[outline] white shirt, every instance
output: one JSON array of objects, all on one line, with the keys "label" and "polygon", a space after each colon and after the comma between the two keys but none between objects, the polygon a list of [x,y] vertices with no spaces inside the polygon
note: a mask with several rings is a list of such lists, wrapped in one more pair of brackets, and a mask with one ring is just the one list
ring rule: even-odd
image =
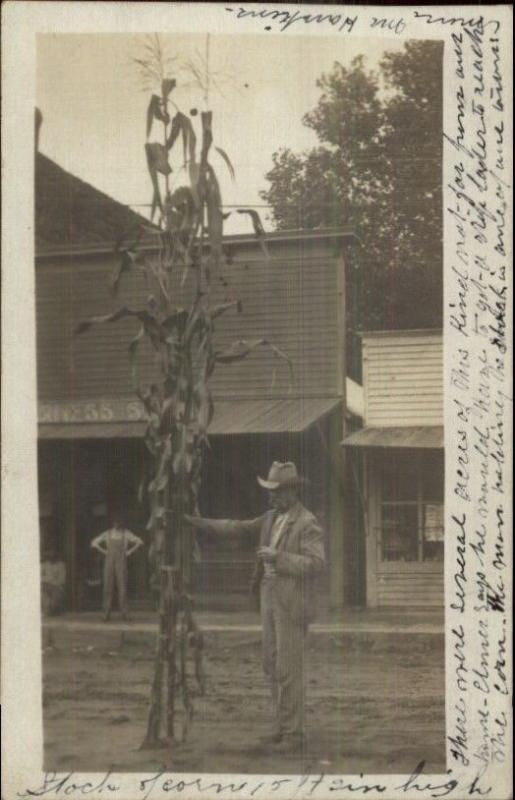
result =
[{"label": "white shirt", "polygon": [[[289,512],[277,515],[276,519],[274,521],[271,534],[269,546],[275,549],[279,541],[282,533],[289,516]],[[267,578],[271,578],[276,576],[276,572],[275,565],[270,562],[264,561],[264,576]]]},{"label": "white shirt", "polygon": [[100,544],[105,546],[108,551],[111,545],[117,546],[117,543],[123,542],[124,549],[127,550],[137,543],[142,543],[142,540],[128,529],[121,529],[112,528],[100,533],[91,543],[92,548]]}]

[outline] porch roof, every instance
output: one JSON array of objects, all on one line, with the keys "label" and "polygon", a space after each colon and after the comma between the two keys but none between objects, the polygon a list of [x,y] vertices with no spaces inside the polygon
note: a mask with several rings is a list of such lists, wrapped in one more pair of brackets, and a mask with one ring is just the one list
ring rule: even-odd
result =
[{"label": "porch roof", "polygon": [[[215,401],[215,413],[209,429],[209,436],[247,434],[300,433],[341,405],[341,397],[309,398],[284,398],[243,400],[235,399],[220,399]],[[38,436],[40,440],[127,438],[139,438],[143,436],[145,428],[145,421],[114,420],[107,422],[43,422],[38,425]]]},{"label": "porch roof", "polygon": [[444,448],[444,426],[406,426],[404,427],[367,427],[354,432],[343,440],[342,444],[346,446],[355,446],[373,448],[405,448],[424,449],[428,448],[439,449]]}]

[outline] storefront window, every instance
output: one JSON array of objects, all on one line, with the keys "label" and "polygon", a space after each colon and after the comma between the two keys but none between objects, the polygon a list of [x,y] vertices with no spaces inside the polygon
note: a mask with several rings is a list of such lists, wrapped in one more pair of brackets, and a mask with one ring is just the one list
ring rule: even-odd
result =
[{"label": "storefront window", "polygon": [[423,508],[424,514],[423,537],[423,560],[428,561],[442,561],[444,549],[444,532],[443,509],[443,504],[430,503],[426,503]]},{"label": "storefront window", "polygon": [[383,505],[382,522],[382,561],[418,561],[417,520],[417,509],[415,504],[384,504]]},{"label": "storefront window", "polygon": [[382,457],[381,474],[381,515],[380,538],[380,557],[382,561],[399,561],[406,562],[429,561],[442,561],[444,550],[444,525],[443,514],[444,468],[443,453],[438,451],[400,453],[396,451]]}]

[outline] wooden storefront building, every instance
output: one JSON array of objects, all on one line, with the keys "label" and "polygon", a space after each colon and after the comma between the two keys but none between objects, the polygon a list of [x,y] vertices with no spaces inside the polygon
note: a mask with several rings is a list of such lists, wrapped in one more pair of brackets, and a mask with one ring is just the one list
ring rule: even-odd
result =
[{"label": "wooden storefront building", "polygon": [[343,440],[355,469],[360,471],[366,537],[366,597],[368,606],[432,607],[444,605],[444,523],[443,340],[438,330],[364,333],[362,340],[364,407],[364,427]]},{"label": "wooden storefront building", "polygon": [[[241,299],[242,313],[226,314],[219,324],[219,347],[240,339],[268,338],[291,358],[294,376],[265,350],[255,352],[245,361],[219,367],[211,382],[216,405],[202,483],[201,511],[205,516],[248,518],[264,512],[266,500],[255,476],[266,474],[271,461],[293,459],[312,484],[306,503],[319,515],[326,529],[329,560],[326,591],[333,606],[359,601],[361,574],[359,542],[353,527],[344,525],[344,513],[351,513],[352,492],[346,499],[340,442],[345,432],[345,394],[353,414],[360,415],[360,388],[346,380],[344,369],[343,253],[351,237],[341,231],[279,232],[268,236],[268,260],[253,236],[233,236],[223,242],[228,261],[212,281],[212,302]],[[148,456],[142,438],[145,423],[142,409],[135,397],[126,345],[138,329],[132,321],[97,327],[79,338],[72,335],[78,322],[91,316],[106,314],[120,306],[144,307],[148,293],[142,275],[128,275],[115,300],[109,292],[109,281],[118,260],[112,246],[122,230],[137,219],[132,212],[71,175],[40,154],[36,158],[36,282],[40,522],[43,540],[60,553],[67,566],[67,607],[77,610],[99,606],[100,563],[88,544],[107,525],[113,509],[123,512],[127,526],[147,540],[145,507],[138,501],[138,487]],[[203,540],[196,578],[198,591],[236,597],[247,590],[257,542]],[[133,604],[150,603],[146,549],[141,548],[131,563],[129,589]],[[151,351],[142,345],[137,361],[139,383],[150,384],[156,372]],[[181,288],[179,275],[174,291],[178,307],[188,302],[188,284]]]}]

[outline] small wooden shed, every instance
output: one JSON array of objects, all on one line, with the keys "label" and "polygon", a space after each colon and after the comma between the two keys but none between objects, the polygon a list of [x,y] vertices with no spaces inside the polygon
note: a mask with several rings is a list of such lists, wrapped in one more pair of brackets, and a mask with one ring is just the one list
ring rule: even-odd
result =
[{"label": "small wooden shed", "polygon": [[366,581],[368,606],[442,606],[444,601],[443,569],[444,537],[443,337],[439,330],[411,330],[365,333],[362,338],[363,349],[364,427],[346,438],[343,445],[353,448],[351,456],[355,469],[359,469],[366,544]]}]

